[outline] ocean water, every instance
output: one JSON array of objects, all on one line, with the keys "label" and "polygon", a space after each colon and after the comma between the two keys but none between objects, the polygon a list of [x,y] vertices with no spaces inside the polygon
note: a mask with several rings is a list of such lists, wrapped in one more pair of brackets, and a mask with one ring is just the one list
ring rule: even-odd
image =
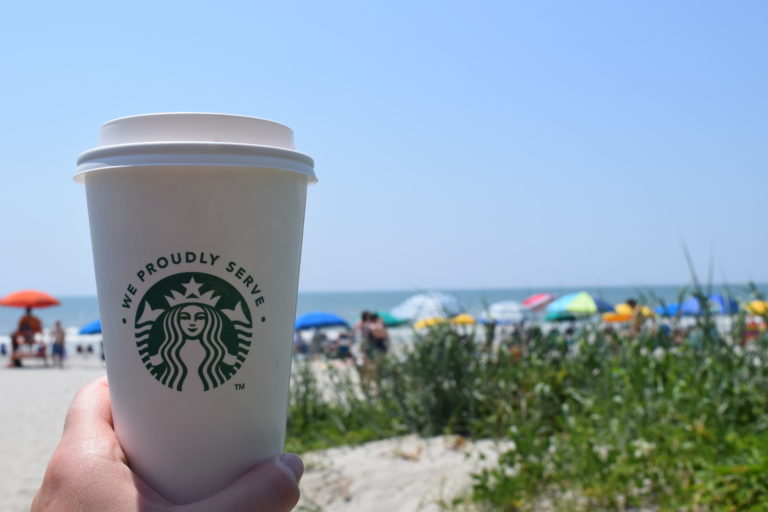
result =
[{"label": "ocean water", "polygon": [[[631,297],[650,304],[658,304],[659,299],[669,302],[675,302],[684,285],[676,286],[556,288],[528,288],[457,290],[444,289],[436,290],[454,295],[461,301],[470,314],[477,315],[493,303],[504,300],[522,300],[534,293],[543,292],[562,294],[581,291],[586,291],[611,303],[620,303]],[[405,290],[399,291],[331,292],[306,292],[298,294],[297,315],[313,311],[324,311],[336,313],[351,323],[357,320],[362,310],[389,311],[420,290]],[[58,319],[67,328],[74,330],[98,318],[98,304],[95,296],[78,297],[58,297],[61,302],[60,306],[35,310],[35,314],[40,318],[47,329]],[[23,310],[16,308],[0,308],[0,336],[6,336],[14,331]],[[749,290],[746,285],[728,285],[728,292],[736,299],[747,299]],[[759,289],[768,296],[768,284],[760,284]],[[716,286],[713,292],[722,292],[722,286]]]}]

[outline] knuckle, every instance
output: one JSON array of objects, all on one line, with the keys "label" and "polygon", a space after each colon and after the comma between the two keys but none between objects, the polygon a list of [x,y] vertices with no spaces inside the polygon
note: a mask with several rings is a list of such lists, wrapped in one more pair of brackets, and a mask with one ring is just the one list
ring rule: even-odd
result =
[{"label": "knuckle", "polygon": [[289,470],[280,467],[275,469],[270,475],[267,481],[269,488],[273,494],[276,502],[280,504],[285,510],[289,510],[298,502],[300,495],[298,484],[293,477],[289,474]]}]

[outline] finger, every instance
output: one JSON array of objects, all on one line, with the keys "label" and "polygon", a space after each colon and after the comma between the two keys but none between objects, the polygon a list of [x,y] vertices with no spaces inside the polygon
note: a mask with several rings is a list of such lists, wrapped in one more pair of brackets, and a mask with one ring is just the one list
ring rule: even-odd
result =
[{"label": "finger", "polygon": [[112,422],[111,404],[107,379],[102,377],[80,389],[73,400],[67,413],[62,440],[90,451],[125,463],[125,457],[117,441]]},{"label": "finger", "polygon": [[106,377],[102,377],[81,388],[76,394],[69,408],[65,421],[64,434],[85,430],[89,430],[94,427],[101,429],[105,425],[112,429],[112,419],[108,385]]},{"label": "finger", "polygon": [[191,512],[199,512],[215,510],[219,512],[287,512],[293,509],[299,498],[299,492],[298,483],[303,473],[304,468],[301,460],[296,454],[285,454],[259,463],[229,486],[213,496],[190,505],[187,510]]}]

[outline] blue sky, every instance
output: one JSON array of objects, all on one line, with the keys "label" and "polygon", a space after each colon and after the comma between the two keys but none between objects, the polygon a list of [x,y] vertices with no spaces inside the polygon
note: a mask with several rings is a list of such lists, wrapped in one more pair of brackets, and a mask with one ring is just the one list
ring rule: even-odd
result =
[{"label": "blue sky", "polygon": [[78,153],[95,146],[100,124],[123,115],[168,111],[226,112],[274,119],[293,127],[298,149],[314,157],[320,183],[309,190],[301,286],[306,291],[595,285],[643,285],[684,282],[689,278],[680,242],[685,240],[702,275],[712,261],[716,279],[768,281],[768,238],[763,227],[768,186],[768,72],[766,66],[768,5],[763,2],[269,2],[135,2],[127,3],[81,2],[4,6],[0,22],[3,78],[0,82],[0,138],[3,206],[0,293],[31,286],[62,294],[95,294],[84,191],[70,180]]}]

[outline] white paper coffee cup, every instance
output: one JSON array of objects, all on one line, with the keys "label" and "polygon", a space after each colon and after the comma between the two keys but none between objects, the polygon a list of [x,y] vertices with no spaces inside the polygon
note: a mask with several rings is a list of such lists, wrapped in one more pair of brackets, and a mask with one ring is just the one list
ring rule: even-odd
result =
[{"label": "white paper coffee cup", "polygon": [[226,486],[260,460],[283,452],[292,346],[307,183],[315,181],[312,159],[294,150],[291,129],[278,123],[249,117],[214,114],[175,113],[125,117],[102,125],[99,146],[80,155],[76,180],[85,183],[104,342],[115,429],[131,465],[138,475],[170,501],[183,504],[208,496]]}]

